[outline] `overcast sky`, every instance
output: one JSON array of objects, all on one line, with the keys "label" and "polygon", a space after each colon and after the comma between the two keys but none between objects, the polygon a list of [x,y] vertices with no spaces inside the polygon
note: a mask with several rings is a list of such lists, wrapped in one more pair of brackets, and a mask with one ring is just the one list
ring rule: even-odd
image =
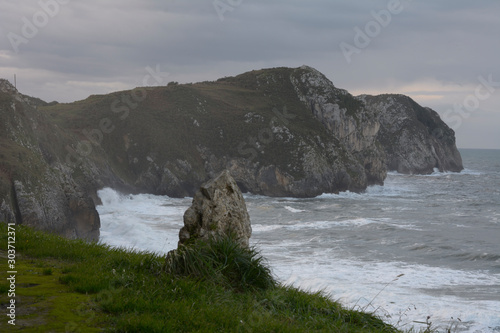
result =
[{"label": "overcast sky", "polygon": [[462,148],[500,148],[500,1],[492,0],[359,0],[355,1],[313,0],[167,0],[160,1],[132,0],[38,0],[0,0],[0,77],[13,81],[17,73],[17,87],[20,92],[49,101],[69,102],[86,98],[92,94],[99,94],[146,85],[164,85],[171,81],[183,83],[210,80],[239,74],[254,69],[282,66],[296,67],[306,64],[324,73],[337,87],[347,89],[353,94],[404,93],[425,106],[435,109],[457,133],[457,145]]}]

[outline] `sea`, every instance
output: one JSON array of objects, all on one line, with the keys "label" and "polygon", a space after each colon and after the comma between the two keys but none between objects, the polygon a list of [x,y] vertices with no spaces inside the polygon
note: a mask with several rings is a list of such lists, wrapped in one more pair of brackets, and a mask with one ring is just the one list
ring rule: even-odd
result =
[{"label": "sea", "polygon": [[[347,308],[373,313],[401,329],[423,329],[430,326],[441,331],[485,333],[500,332],[500,150],[460,149],[465,168],[461,173],[438,172],[428,175],[408,175],[389,173],[384,186],[371,186],[363,193],[324,194],[310,199],[278,198],[244,194],[252,224],[251,245],[261,252],[277,279],[282,283],[308,291],[321,291]],[[183,224],[183,213],[191,204],[192,198],[172,198],[147,194],[132,195],[105,188],[97,192],[103,203],[97,207],[101,220],[101,242],[112,246],[164,254],[177,247],[178,233]]]}]

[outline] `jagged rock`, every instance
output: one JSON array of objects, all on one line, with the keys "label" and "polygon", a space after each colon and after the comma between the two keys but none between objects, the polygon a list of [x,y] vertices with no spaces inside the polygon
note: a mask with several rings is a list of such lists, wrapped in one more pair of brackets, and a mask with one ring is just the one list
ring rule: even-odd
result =
[{"label": "jagged rock", "polygon": [[92,241],[98,241],[99,237],[100,219],[94,204],[91,198],[78,191],[78,186],[62,188],[57,179],[52,179],[52,182],[39,185],[40,186],[26,186],[20,181],[14,181],[14,190],[16,207],[19,212],[19,220],[17,223],[33,227],[40,230],[57,233],[71,239],[77,238]]},{"label": "jagged rock", "polygon": [[408,174],[431,174],[436,168],[441,172],[445,171],[460,172],[463,168],[461,156],[456,146],[454,131],[444,123],[436,112],[429,108],[422,107],[410,98],[403,95],[386,94],[377,96],[360,96],[367,106],[375,110],[379,116],[381,127],[377,135],[377,139],[385,150],[387,155],[387,169]]},{"label": "jagged rock", "polygon": [[191,207],[187,209],[184,215],[184,227],[180,230],[179,237],[179,246],[185,244],[201,239],[207,239],[212,236],[233,234],[237,237],[242,246],[248,247],[252,230],[251,229],[250,218],[242,194],[235,181],[231,176],[228,171],[224,171],[214,179],[201,186],[194,196]]},{"label": "jagged rock", "polygon": [[75,238],[78,238],[93,241],[98,241],[99,239],[100,220],[99,215],[92,200],[89,196],[79,195],[81,196],[72,196],[69,200],[69,225],[74,231]]},{"label": "jagged rock", "polygon": [[37,108],[48,103],[20,94],[7,80],[0,80],[0,145],[4,149],[0,149],[0,221],[13,222],[33,227],[39,230],[57,233],[68,238],[79,238],[94,241],[99,240],[100,219],[89,193],[85,188],[90,182],[91,176],[76,181],[74,175],[78,173],[83,175],[96,172],[94,167],[89,164],[71,168],[65,165],[67,152],[64,148],[64,144],[68,144],[67,138],[63,131],[49,121]]},{"label": "jagged rock", "polygon": [[5,199],[3,199],[1,204],[0,205],[0,222],[4,222],[8,223],[15,222],[15,214],[12,208],[9,204],[7,204]]},{"label": "jagged rock", "polygon": [[308,66],[302,66],[293,72],[291,79],[299,98],[311,111],[314,117],[322,123],[329,132],[341,142],[365,170],[360,172],[366,175],[365,185],[359,186],[360,189],[368,185],[383,184],[387,174],[385,153],[382,147],[377,143],[377,136],[380,126],[376,112],[372,109],[366,107],[363,102],[345,90],[337,88],[320,72]]}]

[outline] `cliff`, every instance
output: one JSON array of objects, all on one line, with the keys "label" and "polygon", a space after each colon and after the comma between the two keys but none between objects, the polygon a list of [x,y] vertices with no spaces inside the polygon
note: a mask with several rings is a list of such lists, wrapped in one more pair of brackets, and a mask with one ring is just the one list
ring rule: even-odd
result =
[{"label": "cliff", "polygon": [[388,94],[376,96],[359,96],[367,107],[373,109],[379,116],[380,128],[376,138],[385,149],[387,156],[387,168],[401,173],[424,174],[430,174],[436,169],[442,172],[446,171],[459,172],[463,169],[461,156],[456,146],[454,131],[445,124],[434,110],[419,105],[408,96]]},{"label": "cliff", "polygon": [[21,94],[6,80],[0,80],[0,220],[9,222],[14,221],[18,223],[61,234],[69,238],[78,238],[97,240],[99,235],[100,220],[94,204],[83,187],[76,182],[71,175],[71,171],[61,158],[61,152],[69,139],[66,133],[50,122],[38,109],[47,103]]},{"label": "cliff", "polygon": [[272,196],[310,197],[342,191],[363,191],[370,184],[383,184],[388,169],[411,173],[430,173],[434,168],[457,172],[463,167],[455,143],[454,132],[443,123],[434,111],[420,106],[408,97],[392,95],[356,97],[336,87],[321,73],[307,66],[297,68],[276,68],[253,71],[211,82],[143,88],[103,95],[94,95],[84,100],[66,104],[48,103],[20,94],[5,80],[0,81],[0,112],[2,118],[0,140],[0,220],[13,220],[73,237],[94,239],[98,237],[99,220],[94,206],[98,201],[95,190],[107,186],[130,192],[144,192],[178,197],[193,196],[200,185],[227,169],[243,192]]}]

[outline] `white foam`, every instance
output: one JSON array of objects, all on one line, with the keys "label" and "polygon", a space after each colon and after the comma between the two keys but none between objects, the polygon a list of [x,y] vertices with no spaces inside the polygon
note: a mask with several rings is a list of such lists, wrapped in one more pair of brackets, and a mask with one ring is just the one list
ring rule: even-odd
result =
[{"label": "white foam", "polygon": [[304,212],[307,210],[298,209],[288,206],[284,206],[284,208],[293,213],[299,213]]},{"label": "white foam", "polygon": [[483,174],[482,173],[478,171],[473,170],[466,168],[464,168],[460,173],[460,174],[467,175],[475,175],[479,176]]},{"label": "white foam", "polygon": [[112,246],[121,247],[143,251],[151,251],[165,253],[177,247],[178,233],[183,224],[183,214],[189,205],[189,199],[174,199],[163,196],[156,196],[147,194],[131,195],[126,196],[106,187],[97,193],[103,204],[96,207],[100,215],[101,221],[101,234],[100,241]]},{"label": "white foam", "polygon": [[[252,226],[253,233],[273,231],[278,229],[291,230],[295,231],[308,229],[315,230],[319,230],[337,228],[348,228],[359,227],[387,220],[385,219],[376,219],[357,218],[353,219],[337,220],[313,221],[296,221],[297,223],[293,223],[294,221],[291,221],[292,223],[286,224],[270,224],[272,225],[254,224]],[[393,225],[399,227],[405,227],[400,225]]]},{"label": "white foam", "polygon": [[393,181],[393,179],[387,178],[384,186],[376,185],[372,185],[367,187],[366,191],[361,193],[357,193],[348,191],[337,194],[329,193],[325,193],[317,197],[317,199],[340,199],[363,200],[367,200],[373,197],[390,197],[411,196],[417,196],[418,194],[411,189]]},{"label": "white foam", "polygon": [[391,171],[387,172],[387,175],[390,176],[411,177],[411,176],[430,177],[440,176],[453,175],[482,175],[482,173],[478,171],[465,168],[461,171],[460,172],[444,171],[442,172],[438,170],[440,169],[434,168],[432,173],[430,174],[408,174],[400,173],[396,171]]},{"label": "white foam", "polygon": [[[499,289],[500,276],[492,276],[484,272],[468,272],[418,265],[409,265],[398,262],[362,262],[337,258],[330,251],[325,255],[319,252],[307,257],[298,258],[293,262],[279,262],[271,260],[276,275],[286,284],[290,284],[311,291],[323,291],[349,308],[355,308],[371,312],[373,311],[382,316],[386,316],[386,321],[408,328],[417,324],[412,321],[424,321],[430,315],[433,322],[442,324],[443,330],[452,318],[458,318],[462,321],[461,328],[469,332],[490,332],[491,328],[500,326],[500,320],[497,315],[500,302],[483,300],[475,301],[453,295],[453,293],[459,294],[465,289],[481,286],[485,289]],[[273,248],[263,250],[264,255],[272,258]],[[442,293],[443,289],[450,289],[450,294]]]},{"label": "white foam", "polygon": [[347,191],[343,192],[338,193],[340,194],[328,193],[323,193],[316,198],[321,199],[364,199],[363,195],[364,194]]},{"label": "white foam", "polygon": [[282,229],[284,226],[280,225],[270,225],[256,224],[252,224],[252,231],[253,233],[266,232],[273,231],[278,229]]}]

